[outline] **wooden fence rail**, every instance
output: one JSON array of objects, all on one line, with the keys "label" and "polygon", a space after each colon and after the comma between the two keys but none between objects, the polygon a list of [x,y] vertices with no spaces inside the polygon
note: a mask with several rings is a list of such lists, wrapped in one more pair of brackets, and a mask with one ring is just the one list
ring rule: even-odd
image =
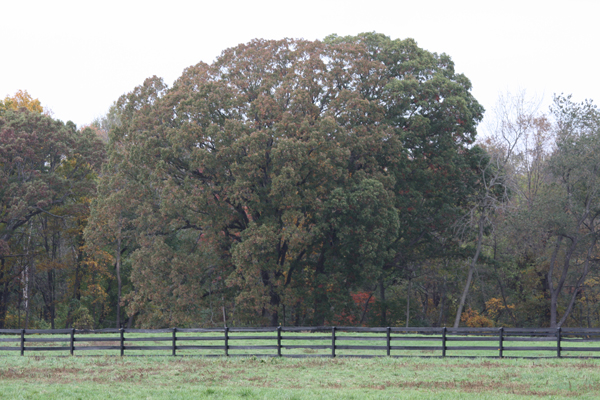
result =
[{"label": "wooden fence rail", "polygon": [[573,357],[600,358],[600,333],[600,329],[572,328],[416,328],[382,327],[373,328],[359,327],[281,327],[234,328],[111,329],[88,330],[66,329],[43,330],[33,329],[0,329],[0,352],[20,352],[21,357],[26,354],[37,355],[51,351],[55,354],[86,355],[137,355],[203,356],[320,357],[473,357],[516,358]]}]

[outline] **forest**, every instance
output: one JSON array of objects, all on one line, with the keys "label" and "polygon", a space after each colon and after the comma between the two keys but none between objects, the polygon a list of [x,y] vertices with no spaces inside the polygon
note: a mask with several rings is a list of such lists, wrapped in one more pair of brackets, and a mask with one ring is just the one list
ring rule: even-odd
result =
[{"label": "forest", "polygon": [[[309,325],[527,327],[600,326],[600,116],[592,101],[574,102],[569,95],[555,94],[550,110],[542,110],[523,93],[504,94],[493,110],[485,110],[472,95],[470,79],[456,71],[451,57],[421,49],[413,39],[397,40],[375,32],[351,36],[331,35],[321,41],[259,39],[224,50],[212,65],[201,62],[187,68],[171,87],[155,75],[115,101],[104,116],[83,127],[56,119],[24,90],[0,100],[0,328],[41,328],[185,327]],[[478,136],[484,112],[491,122]]]}]

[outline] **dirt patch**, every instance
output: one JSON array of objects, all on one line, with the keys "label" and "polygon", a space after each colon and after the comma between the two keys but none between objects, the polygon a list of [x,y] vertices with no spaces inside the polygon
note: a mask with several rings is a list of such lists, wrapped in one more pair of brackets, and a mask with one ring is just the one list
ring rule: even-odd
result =
[{"label": "dirt patch", "polygon": [[570,397],[580,396],[582,393],[575,391],[553,390],[538,390],[532,389],[530,384],[508,383],[484,380],[478,381],[447,381],[443,382],[435,381],[405,381],[393,382],[387,381],[383,384],[377,384],[359,385],[360,388],[382,390],[389,387],[396,388],[405,388],[439,391],[444,390],[459,390],[462,392],[474,393],[501,392],[509,394],[534,396],[539,397],[551,396]]},{"label": "dirt patch", "polygon": [[585,363],[575,363],[571,365],[577,369],[596,369],[600,368],[600,365],[588,362],[583,362]]},{"label": "dirt patch", "polygon": [[440,366],[442,368],[469,368],[467,369],[476,368],[483,368],[487,369],[498,368],[506,368],[506,365],[500,362],[482,361],[476,364],[475,363],[447,364]]},{"label": "dirt patch", "polygon": [[[38,368],[26,368],[19,369],[9,368],[0,372],[0,378],[3,379],[19,380],[24,379],[36,379],[42,376],[48,376],[48,369]],[[54,375],[75,375],[82,372],[82,369],[70,368],[57,368],[52,371]]]}]

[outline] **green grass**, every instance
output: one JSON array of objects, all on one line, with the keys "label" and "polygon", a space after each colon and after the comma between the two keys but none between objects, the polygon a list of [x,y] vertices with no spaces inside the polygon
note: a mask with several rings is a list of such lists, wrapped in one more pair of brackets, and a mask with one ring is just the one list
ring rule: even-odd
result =
[{"label": "green grass", "polygon": [[0,398],[47,399],[93,399],[97,398],[166,399],[190,398],[209,399],[380,399],[509,399],[570,398],[593,399],[600,397],[600,361],[595,360],[437,359],[397,359],[387,358],[365,359],[348,358],[324,359],[246,358],[96,357],[23,357],[15,356],[0,356]]}]

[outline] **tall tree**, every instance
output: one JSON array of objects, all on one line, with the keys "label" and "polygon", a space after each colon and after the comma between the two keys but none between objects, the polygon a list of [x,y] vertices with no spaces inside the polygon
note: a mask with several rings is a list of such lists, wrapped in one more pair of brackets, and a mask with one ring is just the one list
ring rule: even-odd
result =
[{"label": "tall tree", "polygon": [[449,219],[456,215],[465,194],[474,189],[474,151],[470,147],[483,109],[470,94],[470,82],[462,75],[455,73],[450,57],[421,50],[413,40],[393,40],[380,34],[362,34],[355,37],[330,37],[323,41],[284,40],[276,41],[257,40],[224,51],[213,65],[201,63],[186,70],[170,89],[153,77],[117,102],[120,124],[110,132],[110,152],[127,184],[133,206],[129,219],[139,248],[131,256],[134,291],[128,295],[130,313],[138,312],[141,324],[164,325],[187,323],[209,311],[213,322],[215,306],[240,322],[279,324],[283,316],[296,323],[322,324],[354,306],[350,291],[400,271],[415,246],[425,247],[450,227]]}]

